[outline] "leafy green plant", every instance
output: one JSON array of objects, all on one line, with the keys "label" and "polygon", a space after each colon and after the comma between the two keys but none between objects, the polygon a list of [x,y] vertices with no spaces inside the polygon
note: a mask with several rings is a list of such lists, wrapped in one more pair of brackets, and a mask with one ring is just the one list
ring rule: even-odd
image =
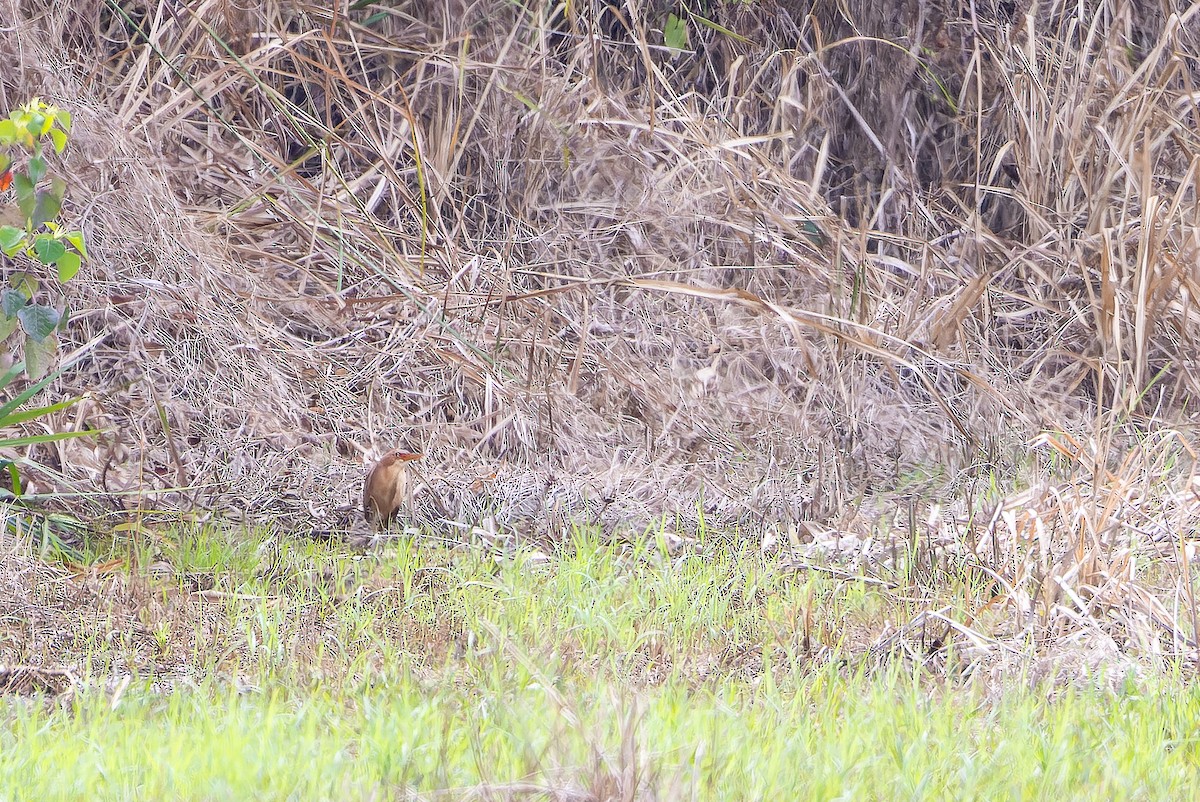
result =
[{"label": "leafy green plant", "polygon": [[[62,228],[55,220],[61,210],[66,185],[62,178],[50,175],[42,145],[47,139],[58,154],[66,148],[71,124],[70,113],[35,98],[12,112],[7,119],[0,120],[0,254],[0,265],[6,268],[22,260],[29,263],[27,269],[11,271],[6,286],[0,288],[0,477],[7,478],[8,491],[0,491],[0,498],[22,496],[23,486],[13,449],[86,435],[90,432],[65,432],[28,435],[13,432],[13,428],[77,404],[78,398],[27,408],[26,404],[62,373],[62,368],[50,371],[58,345],[57,333],[65,328],[69,317],[65,304],[59,308],[39,301],[46,277],[63,284],[76,276],[87,253],[82,232]],[[9,398],[9,390],[24,372],[31,383]],[[13,340],[21,342],[24,361],[15,360]],[[15,204],[7,201],[8,194],[15,194]]]},{"label": "leafy green plant", "polygon": [[[0,355],[11,357],[11,349],[5,345],[18,331],[23,337],[23,369],[30,379],[39,380],[49,371],[57,348],[56,333],[64,328],[69,318],[65,305],[60,308],[37,300],[43,282],[38,273],[48,273],[61,284],[75,278],[87,253],[82,232],[63,228],[55,220],[61,210],[66,185],[62,177],[50,175],[42,144],[48,139],[58,154],[66,148],[71,125],[70,113],[35,98],[12,112],[7,119],[0,120],[0,208],[0,252],[4,261],[22,259],[29,263],[29,269],[11,272],[7,287],[0,289]],[[11,192],[15,197],[15,204],[2,202]]]},{"label": "leafy green plant", "polygon": [[664,27],[664,43],[674,56],[688,47],[688,35],[686,22],[674,14],[670,14]]},{"label": "leafy green plant", "polygon": [[[0,433],[20,424],[67,408],[82,400],[78,397],[56,403],[33,408],[21,409],[23,405],[60,375],[60,369],[29,386],[10,400],[0,402]],[[84,436],[92,433],[85,431],[64,432],[22,436],[0,436],[0,449],[20,447]],[[22,488],[15,462],[0,455],[0,471],[8,474],[11,483],[13,495],[20,496]],[[22,372],[22,365],[10,365],[0,373],[0,399],[7,388]]]},{"label": "leafy green plant", "polygon": [[685,3],[681,3],[679,9],[680,14],[670,13],[663,27],[663,38],[664,44],[673,57],[689,48],[689,23],[693,23],[710,29],[722,35],[730,37],[740,42],[747,44],[751,43],[749,39],[722,25],[709,18],[695,12]]},{"label": "leafy green plant", "polygon": [[[10,358],[6,366],[0,366],[0,504],[19,500],[26,512],[33,512],[30,508],[38,506],[43,497],[28,496],[21,478],[19,459],[12,457],[13,449],[91,435],[92,431],[74,431],[28,435],[7,434],[17,425],[66,409],[80,401],[81,396],[51,404],[28,408],[21,408],[61,374],[65,366],[56,369],[36,383],[31,384],[7,401],[7,389],[23,373],[23,366],[11,364]],[[35,514],[18,516],[9,520],[9,525],[17,527],[15,531],[32,533],[40,543],[43,556],[54,554],[59,558],[77,561],[84,556],[68,543],[64,536],[81,529],[81,524],[72,516]]]}]

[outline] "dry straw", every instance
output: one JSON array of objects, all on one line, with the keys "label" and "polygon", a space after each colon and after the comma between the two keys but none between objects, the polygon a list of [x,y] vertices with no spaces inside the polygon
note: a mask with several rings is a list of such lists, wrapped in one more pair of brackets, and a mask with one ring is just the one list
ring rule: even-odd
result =
[{"label": "dry straw", "polygon": [[[89,397],[51,425],[103,430],[36,455],[55,471],[34,482],[77,492],[100,509],[183,507],[325,530],[342,525],[359,490],[363,457],[396,447],[422,452],[413,504],[452,538],[595,519],[610,529],[667,519],[677,546],[704,524],[755,538],[796,570],[825,570],[847,582],[877,570],[901,571],[920,612],[864,645],[869,652],[941,661],[952,639],[966,672],[1000,671],[1032,642],[1064,645],[1082,668],[1196,653],[1191,538],[1199,511],[1189,419],[1196,411],[1198,69],[1200,6],[1178,3],[706,3],[706,18],[687,17],[688,50],[664,48],[665,2],[229,3],[0,1],[0,108],[40,95],[75,113],[68,214],[87,234],[93,257],[70,289],[75,343],[101,341],[55,390]],[[937,598],[938,579],[955,576],[991,589],[980,608],[950,616]],[[39,568],[7,552],[0,582],[26,581]]]},{"label": "dry straw", "polygon": [[[181,506],[330,527],[357,494],[363,456],[398,446],[423,451],[427,483],[461,495],[486,484],[492,508],[559,494],[641,524],[664,513],[723,524],[836,521],[844,528],[890,507],[879,491],[954,494],[991,469],[1010,474],[1027,461],[1026,444],[1044,429],[1099,439],[1101,461],[1127,447],[1126,432],[1188,416],[1198,387],[1190,332],[1196,330],[1195,67],[1197,8],[1167,16],[1099,3],[1085,15],[1077,4],[885,5],[861,2],[714,4],[709,18],[689,18],[689,50],[662,47],[663,2],[350,4],[0,1],[0,106],[39,94],[76,112],[71,214],[87,232],[94,256],[72,294],[77,342],[106,336],[84,367],[64,377],[60,393],[88,392],[89,401],[55,426],[97,426],[104,434],[45,455],[71,489],[97,493],[100,506]],[[914,489],[905,477],[941,471],[941,479]]]}]

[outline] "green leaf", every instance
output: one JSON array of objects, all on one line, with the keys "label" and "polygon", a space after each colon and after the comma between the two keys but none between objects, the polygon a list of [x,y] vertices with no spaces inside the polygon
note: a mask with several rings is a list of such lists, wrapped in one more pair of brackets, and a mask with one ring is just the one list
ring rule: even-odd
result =
[{"label": "green leaf", "polygon": [[52,307],[39,304],[30,304],[18,311],[17,315],[26,334],[31,338],[40,342],[46,340],[54,331],[59,321],[59,313]]},{"label": "green leaf", "polygon": [[[0,357],[0,389],[4,388],[23,372],[24,368],[24,363],[14,363],[11,351],[5,351]],[[3,425],[4,416],[3,412],[0,412],[0,426]]]},{"label": "green leaf", "polygon": [[53,404],[19,411],[9,415],[3,422],[4,426],[10,426],[33,420],[43,416],[67,409],[83,400],[82,395]]},{"label": "green leaf", "polygon": [[0,312],[3,312],[4,317],[10,319],[15,319],[17,314],[27,303],[29,299],[24,293],[17,289],[5,289],[0,291]]},{"label": "green leaf", "polygon": [[11,157],[4,153],[0,153],[0,174],[2,174],[8,170],[12,166],[12,161]]},{"label": "green leaf", "polygon": [[18,272],[9,277],[9,283],[12,288],[22,293],[27,300],[32,298],[37,292],[39,288],[39,284],[36,278],[25,272]]},{"label": "green leaf", "polygon": [[61,154],[65,149],[68,138],[66,133],[56,128],[51,130],[49,134],[54,144],[56,152]]},{"label": "green leaf", "polygon": [[25,232],[21,229],[11,226],[0,226],[0,251],[2,251],[8,256],[13,256],[24,246],[25,238]]},{"label": "green leaf", "polygon": [[[35,381],[39,380],[45,376],[53,363],[55,354],[57,350],[57,338],[47,337],[39,340],[32,337],[25,337],[24,350],[28,376]],[[57,314],[54,319],[57,321]]]},{"label": "green leaf", "polygon": [[710,19],[701,16],[688,11],[689,17],[703,25],[717,32],[730,37],[744,44],[754,44],[751,40],[746,37],[739,34],[734,31],[723,26]]},{"label": "green leaf", "polygon": [[14,496],[18,496],[22,495],[22,486],[18,469],[15,463],[10,460],[0,461],[0,469],[8,473],[10,480],[10,490]]},{"label": "green leaf", "polygon": [[60,109],[56,109],[56,119],[61,128],[65,133],[69,133],[72,127],[72,116],[68,111]]},{"label": "green leaf", "polygon": [[13,447],[58,441],[80,437],[86,437],[95,434],[91,431],[72,431],[50,434],[46,434],[12,438],[0,439],[0,446]]},{"label": "green leaf", "polygon": [[664,28],[664,43],[670,49],[677,52],[687,48],[688,39],[688,35],[686,23],[674,14],[670,14]]},{"label": "green leaf", "polygon": [[13,144],[17,139],[17,127],[14,121],[8,119],[6,120],[0,120],[0,144]]},{"label": "green leaf", "polygon": [[10,117],[14,127],[14,134],[13,141],[27,149],[34,149],[35,141],[33,136],[29,130],[29,115],[25,113],[14,112]]},{"label": "green leaf", "polygon": [[59,259],[67,253],[66,246],[61,242],[48,235],[39,235],[34,238],[33,250],[38,260],[45,264],[56,264]]},{"label": "green leaf", "polygon": [[65,194],[66,186],[64,179],[56,178],[52,179],[50,189],[38,192],[34,213],[30,215],[32,224],[35,228],[57,217],[61,209],[62,199]]},{"label": "green leaf", "polygon": [[65,239],[77,250],[82,257],[86,259],[87,255],[83,233],[79,231],[72,231],[64,235]]},{"label": "green leaf", "polygon": [[71,311],[69,303],[64,303],[63,309],[60,316],[58,327],[60,331],[65,331],[70,319]]},{"label": "green leaf", "polygon": [[19,321],[15,314],[12,316],[0,316],[0,343],[8,338],[18,326]]},{"label": "green leaf", "polygon": [[77,254],[72,252],[66,252],[64,247],[64,253],[59,257],[55,261],[58,271],[58,278],[61,283],[66,283],[76,276],[81,267],[82,261],[81,257]]},{"label": "green leaf", "polygon": [[32,157],[28,163],[28,172],[29,180],[35,185],[43,179],[47,172],[47,166],[45,160],[40,157]]},{"label": "green leaf", "polygon": [[801,222],[801,230],[808,239],[816,246],[821,247],[825,244],[826,240],[820,229],[815,222],[810,220]]},{"label": "green leaf", "polygon": [[[4,421],[18,408],[48,385],[62,373],[65,366],[61,366],[49,375],[34,384],[28,386],[18,395],[0,406],[0,427],[4,426]],[[5,386],[17,375],[26,369],[26,363],[16,363],[4,377],[0,377],[0,387]]]},{"label": "green leaf", "polygon": [[13,178],[13,186],[16,191],[18,205],[23,217],[27,220],[33,216],[37,201],[35,188],[28,176],[22,173],[16,173]]}]

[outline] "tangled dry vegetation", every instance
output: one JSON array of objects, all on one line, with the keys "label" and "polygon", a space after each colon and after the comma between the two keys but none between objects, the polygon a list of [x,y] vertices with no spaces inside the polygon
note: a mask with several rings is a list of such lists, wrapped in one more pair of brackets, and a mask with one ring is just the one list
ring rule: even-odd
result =
[{"label": "tangled dry vegetation", "polygon": [[[895,548],[872,538],[879,516],[898,509],[902,529],[957,560],[983,560],[1024,615],[1065,605],[1076,618],[1118,609],[1131,637],[1189,643],[1177,625],[1188,585],[1162,576],[1164,594],[1130,591],[1138,542],[1174,556],[1196,524],[1189,423],[1200,382],[1196,364],[1198,7],[1187,3],[869,2],[705,2],[692,6],[685,52],[663,46],[670,2],[445,2],[180,4],[166,0],[0,0],[0,106],[38,94],[75,112],[71,196],[94,255],[71,294],[76,345],[99,339],[57,389],[89,396],[59,427],[92,426],[103,433],[38,455],[61,474],[55,481],[120,509],[170,504],[328,528],[354,497],[364,452],[397,446],[423,451],[426,486],[486,491],[501,516],[562,486],[620,522],[643,524],[664,513],[715,524],[765,524],[800,545],[853,542],[867,561]],[[979,499],[1017,477],[1031,488],[980,511]]]}]

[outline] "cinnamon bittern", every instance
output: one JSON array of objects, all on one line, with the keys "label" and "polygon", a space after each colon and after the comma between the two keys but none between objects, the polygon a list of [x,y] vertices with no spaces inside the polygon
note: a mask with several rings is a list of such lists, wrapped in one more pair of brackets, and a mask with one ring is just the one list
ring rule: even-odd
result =
[{"label": "cinnamon bittern", "polygon": [[363,514],[367,521],[382,529],[386,527],[395,517],[402,506],[407,502],[410,486],[409,472],[406,463],[421,457],[421,454],[400,450],[396,450],[382,457],[367,473],[363,489]]}]

